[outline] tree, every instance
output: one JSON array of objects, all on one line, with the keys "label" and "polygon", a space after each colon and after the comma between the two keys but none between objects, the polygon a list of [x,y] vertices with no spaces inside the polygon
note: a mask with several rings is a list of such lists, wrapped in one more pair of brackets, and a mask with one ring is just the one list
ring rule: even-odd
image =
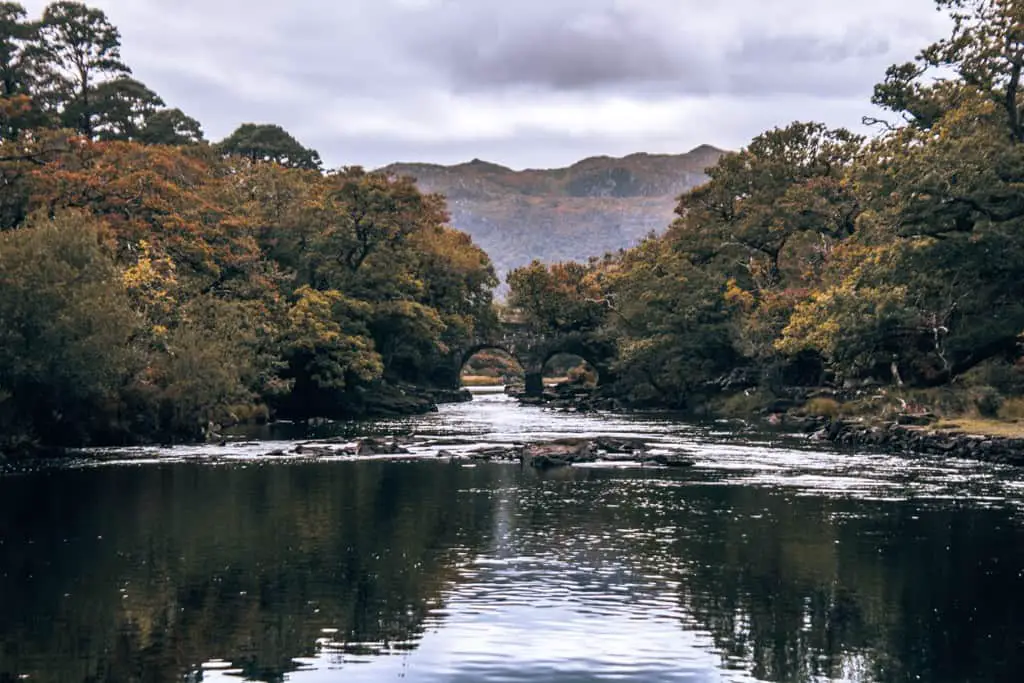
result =
[{"label": "tree", "polygon": [[216,146],[223,154],[241,156],[256,162],[272,162],[289,167],[316,170],[320,170],[322,163],[319,155],[315,150],[303,147],[298,141],[278,125],[246,123],[242,125]]},{"label": "tree", "polygon": [[761,363],[788,365],[789,360],[779,358],[775,342],[793,309],[815,283],[832,247],[854,234],[862,203],[849,180],[849,172],[862,147],[862,140],[845,129],[831,130],[819,123],[795,123],[760,134],[742,151],[724,156],[708,172],[711,180],[681,197],[676,220],[664,237],[691,267],[704,271],[701,279],[687,274],[687,283],[717,281],[730,308],[733,343],[740,354]]},{"label": "tree", "polygon": [[50,5],[45,9],[40,26],[37,53],[37,66],[39,77],[39,97],[46,109],[58,116],[64,125],[90,137],[94,134],[98,106],[96,88],[104,81],[131,75],[131,69],[122,62],[120,52],[121,39],[119,30],[111,24],[102,10],[88,7],[82,3],[62,0]]},{"label": "tree", "polygon": [[201,125],[197,120],[187,115],[181,110],[177,108],[157,110],[147,116],[135,139],[145,144],[158,144],[178,146],[198,144],[204,141],[204,136]]},{"label": "tree", "polygon": [[942,384],[989,359],[1014,352],[1024,326],[1024,210],[1019,188],[1024,175],[1024,148],[1008,133],[1005,109],[976,91],[936,119],[927,130],[914,126],[895,131],[873,144],[855,175],[867,204],[857,237],[834,251],[819,287],[798,307],[777,346],[790,350],[811,346],[823,351],[846,375],[895,378],[891,370],[895,363],[900,379],[911,384]]},{"label": "tree", "polygon": [[123,392],[141,366],[141,352],[135,341],[141,320],[130,306],[112,255],[102,245],[98,221],[80,213],[62,213],[52,220],[38,216],[25,228],[0,234],[0,350],[0,393],[9,397],[0,401],[0,424],[7,423],[1,434],[53,445],[80,445],[98,440],[110,442],[122,438],[119,414]]},{"label": "tree", "polygon": [[596,269],[584,264],[573,262],[558,263],[548,266],[536,260],[529,265],[512,271],[507,278],[510,289],[508,303],[510,307],[521,310],[536,330],[543,333],[563,333],[595,330],[604,321],[606,308]]},{"label": "tree", "polygon": [[[923,49],[914,62],[890,67],[883,83],[876,86],[873,102],[899,114],[907,121],[922,129],[929,129],[942,114],[958,105],[965,88],[983,94],[1005,112],[1011,135],[1018,142],[1024,141],[1024,102],[1021,90],[1021,78],[1024,71],[1024,6],[1016,0],[936,0],[937,8],[947,11],[953,22],[952,35]],[[951,71],[956,78],[946,76]]]},{"label": "tree", "polygon": [[36,27],[26,20],[27,13],[21,4],[12,2],[0,2],[0,97],[8,98],[13,96],[28,94],[32,80],[32,76],[28,48],[36,36]]},{"label": "tree", "polygon": [[670,238],[700,261],[723,257],[745,263],[746,276],[759,288],[774,288],[804,269],[804,264],[797,262],[786,265],[783,261],[788,249],[793,256],[794,241],[809,233],[814,241],[839,239],[853,233],[858,202],[844,181],[845,174],[860,149],[861,139],[844,129],[830,130],[821,124],[796,122],[785,128],[777,128],[756,136],[742,152],[724,156],[717,165],[707,170],[711,181],[682,196],[677,211],[681,218],[673,227]]},{"label": "tree", "polygon": [[315,245],[313,258],[318,265],[315,269],[318,286],[327,285],[350,293],[359,292],[376,299],[403,298],[418,291],[416,283],[402,280],[403,266],[412,265],[409,249],[411,238],[419,232],[434,230],[448,221],[443,199],[438,196],[422,194],[411,179],[393,177],[381,172],[368,172],[357,166],[329,174],[324,183],[325,226]]},{"label": "tree", "polygon": [[37,25],[26,20],[26,12],[21,4],[10,2],[0,2],[0,140],[16,140],[22,131],[41,124],[42,117],[32,92],[35,81],[32,46],[37,36]]},{"label": "tree", "polygon": [[691,262],[667,237],[650,237],[626,252],[607,268],[601,279],[609,304],[606,334],[616,341],[618,352],[613,368],[626,395],[636,401],[654,400],[658,404],[686,408],[691,395],[702,384],[742,362],[729,336],[729,312],[722,296],[723,278],[720,272]]},{"label": "tree", "polygon": [[148,122],[164,105],[163,100],[154,92],[137,80],[125,76],[99,84],[93,90],[90,106],[94,109],[91,118],[93,131],[97,138],[103,140],[139,140],[142,136],[142,132],[148,128]]}]

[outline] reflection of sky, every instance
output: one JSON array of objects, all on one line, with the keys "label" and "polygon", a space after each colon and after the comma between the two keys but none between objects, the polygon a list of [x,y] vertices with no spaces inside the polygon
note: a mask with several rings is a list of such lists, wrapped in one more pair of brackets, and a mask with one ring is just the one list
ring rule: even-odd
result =
[{"label": "reflection of sky", "polygon": [[[522,561],[486,561],[467,571],[467,581],[454,587],[441,617],[432,617],[417,648],[409,653],[374,658],[338,654],[325,647],[319,656],[299,661],[304,669],[289,678],[295,682],[408,680],[413,681],[546,681],[557,683],[592,681],[753,681],[740,672],[721,671],[721,659],[707,634],[681,629],[679,607],[668,584],[663,591],[632,595],[625,581],[626,590],[579,589],[574,576],[560,575],[563,567],[550,565],[534,557]],[[210,670],[203,680],[233,680]]]}]

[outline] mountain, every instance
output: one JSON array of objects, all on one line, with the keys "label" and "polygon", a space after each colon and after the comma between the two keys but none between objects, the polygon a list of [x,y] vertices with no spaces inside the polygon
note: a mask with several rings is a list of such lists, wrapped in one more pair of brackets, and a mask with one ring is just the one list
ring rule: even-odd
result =
[{"label": "mountain", "polygon": [[650,232],[663,230],[673,221],[678,195],[705,181],[704,170],[716,163],[725,151],[706,145],[680,155],[633,154],[622,158],[592,157],[562,169],[517,171],[478,159],[466,163],[450,166],[416,163],[397,163],[381,169],[394,174],[412,176],[423,191],[442,193],[447,197],[453,225],[466,232],[489,254],[500,277],[536,258],[543,261],[582,260],[630,246]]}]

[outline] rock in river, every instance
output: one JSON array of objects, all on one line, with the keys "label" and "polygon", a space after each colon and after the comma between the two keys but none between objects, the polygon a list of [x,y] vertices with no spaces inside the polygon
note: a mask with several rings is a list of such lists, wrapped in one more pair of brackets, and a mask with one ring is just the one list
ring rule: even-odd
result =
[{"label": "rock in river", "polygon": [[356,452],[357,456],[389,455],[396,454],[409,454],[408,450],[399,446],[396,441],[389,442],[379,439],[368,438],[359,441]]},{"label": "rock in river", "polygon": [[589,439],[566,439],[544,444],[527,445],[523,450],[522,459],[523,464],[540,469],[545,469],[581,463],[593,462],[597,460],[597,447],[594,441]]},{"label": "rock in river", "polygon": [[695,461],[683,455],[674,453],[668,454],[658,454],[653,456],[649,461],[663,466],[675,468],[690,467],[696,465]]}]

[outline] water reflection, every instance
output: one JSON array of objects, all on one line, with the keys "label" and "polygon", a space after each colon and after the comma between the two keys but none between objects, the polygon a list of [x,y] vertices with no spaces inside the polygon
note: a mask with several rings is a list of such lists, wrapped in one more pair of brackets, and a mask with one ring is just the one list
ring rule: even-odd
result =
[{"label": "water reflection", "polygon": [[[465,466],[434,462],[286,462],[220,459],[221,466],[187,461],[63,469],[0,478],[0,680],[71,681],[380,681],[720,681],[1017,681],[1024,658],[1024,533],[1005,488],[996,505],[993,494],[1009,475],[975,468],[952,485],[964,495],[948,498],[936,464],[896,471],[887,458],[852,458],[827,485],[823,454],[804,454],[800,465],[777,466],[796,456],[749,445],[747,459],[720,443],[710,449],[701,468],[686,472],[574,469],[543,475],[506,465]],[[668,438],[691,438],[666,426],[650,428]],[[538,429],[570,429],[548,415]],[[844,478],[868,483],[843,491]]]}]

